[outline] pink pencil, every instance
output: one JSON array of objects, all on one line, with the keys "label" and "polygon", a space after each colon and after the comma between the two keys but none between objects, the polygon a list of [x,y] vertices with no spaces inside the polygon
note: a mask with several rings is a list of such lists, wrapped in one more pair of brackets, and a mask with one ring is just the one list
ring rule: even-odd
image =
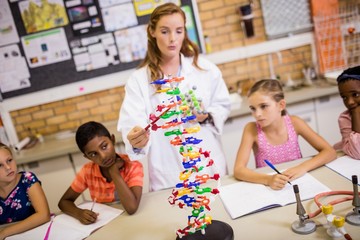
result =
[{"label": "pink pencil", "polygon": [[55,214],[51,214],[51,218],[50,223],[48,227],[45,235],[44,240],[48,240],[50,235],[51,228],[55,217]]}]

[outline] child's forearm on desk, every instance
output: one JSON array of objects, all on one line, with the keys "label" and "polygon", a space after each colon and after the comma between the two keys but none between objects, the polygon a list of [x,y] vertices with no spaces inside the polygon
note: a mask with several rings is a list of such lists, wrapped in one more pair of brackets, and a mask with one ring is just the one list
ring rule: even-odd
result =
[{"label": "child's forearm on desk", "polygon": [[326,164],[330,162],[335,159],[336,159],[337,155],[335,150],[331,148],[329,149],[327,149],[323,150],[316,155],[312,158],[304,162],[299,165],[301,167],[307,172],[317,168]]}]

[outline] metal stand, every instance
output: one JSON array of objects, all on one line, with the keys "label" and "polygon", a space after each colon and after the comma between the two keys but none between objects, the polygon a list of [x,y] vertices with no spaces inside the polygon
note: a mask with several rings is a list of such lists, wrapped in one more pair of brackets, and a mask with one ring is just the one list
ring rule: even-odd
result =
[{"label": "metal stand", "polygon": [[360,201],[357,183],[358,185],[358,180],[356,175],[353,175],[352,177],[353,189],[353,195],[354,193],[352,204],[354,207],[353,211],[348,213],[345,218],[347,223],[354,225],[360,226]]},{"label": "metal stand", "polygon": [[298,185],[294,185],[293,187],[296,199],[297,205],[297,210],[296,212],[299,217],[299,220],[297,220],[291,225],[292,229],[295,233],[302,234],[309,234],[315,231],[316,229],[316,224],[313,220],[309,220],[309,216],[307,215],[305,210],[301,203],[301,201],[299,193]]},{"label": "metal stand", "polygon": [[212,220],[212,223],[206,227],[205,232],[205,234],[202,234],[201,231],[198,231],[193,234],[188,235],[181,238],[177,236],[176,240],[234,240],[234,235],[233,230],[229,224],[220,221],[214,220]]}]

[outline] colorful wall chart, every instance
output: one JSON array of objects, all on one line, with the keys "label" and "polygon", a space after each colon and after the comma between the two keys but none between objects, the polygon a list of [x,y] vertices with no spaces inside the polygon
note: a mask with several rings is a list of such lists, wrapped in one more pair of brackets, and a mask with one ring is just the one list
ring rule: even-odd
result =
[{"label": "colorful wall chart", "polygon": [[18,3],[21,14],[22,19],[27,33],[33,33],[38,32],[43,30],[47,30],[52,28],[64,26],[68,24],[68,20],[64,6],[63,1],[61,0],[30,0],[28,1],[21,1]]},{"label": "colorful wall chart", "polygon": [[22,45],[24,49],[28,65],[32,68],[38,67],[54,63],[65,61],[71,59],[71,55],[65,33],[63,28],[55,29],[29,35],[21,38]]},{"label": "colorful wall chart", "polygon": [[198,46],[200,46],[199,41],[197,37],[197,32],[196,28],[195,21],[191,12],[191,10],[189,6],[185,6],[181,9],[185,12],[187,21],[186,23],[186,27],[188,35],[191,41],[195,42]]}]

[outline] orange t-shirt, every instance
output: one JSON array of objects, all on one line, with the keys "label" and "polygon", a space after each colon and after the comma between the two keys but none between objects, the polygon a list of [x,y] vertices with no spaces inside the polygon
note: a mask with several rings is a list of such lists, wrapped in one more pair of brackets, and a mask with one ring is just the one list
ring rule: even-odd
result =
[{"label": "orange t-shirt", "polygon": [[[105,177],[101,173],[99,165],[92,162],[88,162],[90,163],[85,164],[77,174],[70,187],[76,192],[81,193],[89,187],[90,194],[92,199],[96,199],[97,202],[105,203],[112,202],[119,200],[117,196],[116,191],[115,185],[113,181],[107,182]],[[120,174],[126,183],[130,188],[134,186],[143,186],[143,168],[142,164],[138,161],[131,161],[127,155],[123,154],[118,154],[125,161],[124,167],[120,170]]]}]

